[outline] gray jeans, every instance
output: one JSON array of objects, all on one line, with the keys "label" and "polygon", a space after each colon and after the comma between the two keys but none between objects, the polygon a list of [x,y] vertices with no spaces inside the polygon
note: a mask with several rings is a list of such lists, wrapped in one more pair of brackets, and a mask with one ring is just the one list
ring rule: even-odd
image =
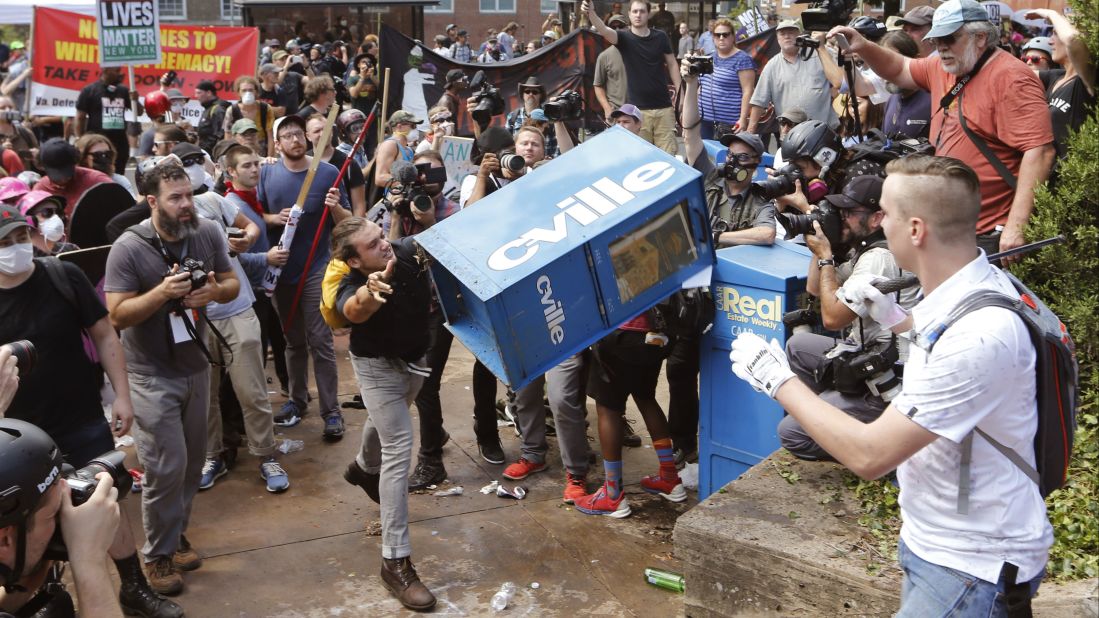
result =
[{"label": "gray jeans", "polygon": [[[835,339],[810,333],[797,332],[787,341],[786,349],[791,368],[797,376],[826,402],[840,409],[850,416],[864,423],[869,423],[878,418],[887,406],[885,401],[867,391],[860,395],[845,394],[834,390],[825,390],[815,381],[814,371],[821,362],[826,352],[836,344]],[[834,457],[818,445],[792,416],[786,415],[778,425],[778,434],[781,445],[800,459],[834,461]]]},{"label": "gray jeans", "polygon": [[190,377],[168,378],[129,373],[128,378],[135,415],[133,430],[139,459],[145,471],[141,498],[143,525],[147,541],[142,550],[147,562],[173,555],[178,547],[180,537],[187,529],[193,499],[198,490],[206,449],[206,421],[209,398],[210,377],[207,369]]},{"label": "gray jeans", "polygon": [[404,558],[411,554],[410,536],[408,528],[408,481],[413,449],[413,431],[409,407],[414,400],[424,380],[424,376],[409,372],[408,364],[399,359],[358,357],[352,354],[351,359],[368,416],[363,428],[361,450],[357,458],[358,463],[367,473],[380,474],[379,489],[382,532],[382,557],[388,559]]},{"label": "gray jeans", "polygon": [[588,471],[588,443],[585,423],[587,411],[581,387],[584,367],[581,354],[568,358],[516,393],[517,420],[522,437],[521,449],[523,457],[532,462],[544,463],[547,450],[546,429],[543,399],[544,386],[547,392],[554,420],[562,462],[567,471],[575,476],[586,476]]},{"label": "gray jeans", "polygon": [[[325,269],[321,268],[315,273],[308,276],[300,301],[295,311],[293,322],[285,333],[286,348],[285,353],[289,377],[290,399],[304,412],[308,401],[308,354],[312,354],[314,377],[318,391],[320,415],[325,416],[339,412],[338,396],[338,378],[332,332],[320,314],[321,286]],[[280,284],[275,291],[275,302],[281,324],[284,324],[293,302],[297,288],[296,284]]]},{"label": "gray jeans", "polygon": [[[213,356],[222,362],[231,361],[227,370],[234,392],[241,407],[248,443],[249,452],[254,456],[267,457],[275,453],[272,410],[267,391],[266,375],[264,371],[260,337],[260,322],[251,307],[229,318],[210,321],[222,334],[231,349],[231,355],[222,348],[210,329],[207,334],[207,346]],[[207,458],[219,458],[223,449],[222,421],[218,395],[221,382],[221,372],[219,368],[211,371],[211,396],[207,424]]]}]

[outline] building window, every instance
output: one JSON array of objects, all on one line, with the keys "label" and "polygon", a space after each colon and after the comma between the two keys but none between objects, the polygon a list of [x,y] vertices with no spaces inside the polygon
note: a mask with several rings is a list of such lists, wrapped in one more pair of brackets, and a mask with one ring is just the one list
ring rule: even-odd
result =
[{"label": "building window", "polygon": [[557,0],[541,0],[540,5],[540,12],[543,14],[553,13],[557,13],[558,9],[558,4]]},{"label": "building window", "polygon": [[186,0],[158,0],[159,18],[166,20],[183,20],[187,19],[186,4]]},{"label": "building window", "polygon": [[515,13],[515,0],[481,0],[479,5],[481,13]]},{"label": "building window", "polygon": [[221,20],[230,20],[239,19],[241,15],[240,10],[240,6],[235,4],[233,0],[220,0]]},{"label": "building window", "polygon": [[439,0],[438,5],[428,5],[424,7],[424,13],[453,13],[454,9],[453,4],[455,0]]}]

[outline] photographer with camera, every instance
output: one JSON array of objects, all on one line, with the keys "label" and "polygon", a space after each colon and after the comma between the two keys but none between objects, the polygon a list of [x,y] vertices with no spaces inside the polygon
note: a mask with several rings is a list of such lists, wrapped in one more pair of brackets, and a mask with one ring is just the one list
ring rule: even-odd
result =
[{"label": "photographer with camera", "polygon": [[391,169],[392,180],[386,190],[386,195],[368,211],[366,218],[382,227],[387,238],[393,240],[417,234],[459,210],[458,204],[444,195],[442,190],[447,178],[441,156],[437,151],[428,150],[415,155],[413,162],[395,161]]},{"label": "photographer with camera", "polygon": [[[531,76],[518,85],[519,99],[523,105],[508,114],[505,121],[505,128],[516,138],[519,130],[530,118],[533,111],[542,108],[546,98],[546,91],[544,87],[536,76]],[[547,120],[554,121],[554,125],[548,126],[542,131],[545,138],[545,149],[547,158],[559,155],[555,129],[557,120],[563,120],[563,118],[552,119],[547,116]]]},{"label": "photographer with camera", "polygon": [[725,134],[745,130],[748,126],[751,106],[749,102],[754,92],[757,76],[755,64],[749,54],[737,48],[735,41],[736,29],[732,21],[724,17],[714,21],[710,28],[717,54],[711,56],[713,72],[699,75],[698,107],[702,122],[701,133],[703,139],[716,139]]},{"label": "photographer with camera", "polygon": [[[114,447],[114,437],[129,433],[134,414],[122,347],[99,297],[80,268],[54,259],[32,260],[27,219],[9,205],[0,208],[0,218],[9,222],[0,227],[0,342],[22,339],[35,350],[32,356],[20,358],[18,390],[6,411],[7,418],[30,422],[48,434],[58,446],[66,462],[78,468]],[[122,585],[119,597],[123,607],[140,615],[166,618],[183,615],[180,607],[156,595],[150,588],[140,564],[128,517],[124,515],[109,551],[116,564]],[[105,418],[99,389],[105,372],[115,393],[110,424]],[[85,345],[85,332],[94,346],[91,354]],[[60,375],[64,388],[58,388]]]},{"label": "photographer with camera", "polygon": [[205,345],[207,325],[205,309],[210,302],[227,303],[237,297],[240,284],[230,265],[225,235],[215,223],[203,220],[195,210],[191,178],[176,157],[169,157],[144,174],[144,188],[152,218],[127,229],[113,244],[107,259],[105,288],[111,324],[121,331],[135,413],[135,436],[138,455],[146,471],[141,503],[146,540],[143,550],[146,571],[153,589],[164,594],[177,594],[184,586],[178,570],[191,570],[201,566],[201,559],[185,538],[192,500],[197,492],[205,458],[211,356]]},{"label": "photographer with camera", "polygon": [[[832,107],[832,89],[840,87],[845,77],[828,50],[820,44],[823,33],[817,33],[817,38],[803,37],[801,27],[796,21],[787,20],[777,24],[776,35],[781,53],[772,58],[764,67],[750,99],[751,109],[749,116],[747,131],[758,134],[760,119],[771,104],[776,114],[781,114],[790,108],[797,107],[805,111],[810,119],[821,121],[834,128],[838,125],[838,117]],[[805,46],[815,47],[817,59],[803,57],[799,51]]]},{"label": "photographer with camera", "polygon": [[94,490],[84,503],[75,506],[67,484],[61,477],[62,453],[47,434],[31,424],[11,419],[0,419],[0,572],[0,616],[74,615],[72,599],[64,588],[47,552],[61,531],[82,616],[97,617],[122,617],[104,557],[120,521],[119,490],[113,487],[111,474],[100,473]]},{"label": "photographer with camera", "polygon": [[32,170],[37,168],[35,161],[38,153],[39,142],[30,129],[23,125],[21,112],[16,108],[13,100],[6,96],[0,96],[0,148],[14,151],[22,161],[24,169]]},{"label": "photographer with camera", "polygon": [[[859,315],[843,300],[846,296],[845,283],[901,276],[902,272],[886,245],[882,224],[883,215],[880,204],[883,180],[876,176],[860,176],[848,183],[842,194],[827,195],[819,209],[806,216],[794,216],[796,232],[804,233],[807,246],[813,253],[808,272],[807,291],[820,300],[820,313],[824,328],[844,333],[841,340],[806,332],[797,332],[788,340],[786,350],[793,371],[825,401],[865,424],[875,420],[899,391],[902,373],[899,368],[907,357],[907,340],[898,337],[871,319]],[[782,446],[799,458],[811,460],[835,460],[835,454],[830,454],[814,441],[794,416],[787,416],[779,423],[778,433]],[[898,304],[907,309],[916,303],[915,287],[897,293]]]},{"label": "photographer with camera", "polygon": [[424,355],[428,348],[430,311],[432,300],[431,282],[425,256],[411,237],[389,242],[379,226],[362,218],[351,217],[338,224],[332,234],[332,256],[345,262],[351,269],[339,284],[336,306],[351,325],[350,353],[363,401],[370,413],[365,421],[360,452],[348,466],[344,479],[361,487],[380,508],[382,531],[382,583],[406,608],[421,611],[432,609],[437,601],[420,579],[410,559],[411,547],[408,517],[408,475],[412,456],[413,434],[409,404],[414,400],[429,370],[424,366]]},{"label": "photographer with camera", "polygon": [[464,177],[460,190],[460,207],[465,208],[522,176],[528,165],[523,157],[516,154],[516,144],[514,139],[506,129],[499,127],[489,127],[475,140],[472,162],[479,167],[477,173]]}]

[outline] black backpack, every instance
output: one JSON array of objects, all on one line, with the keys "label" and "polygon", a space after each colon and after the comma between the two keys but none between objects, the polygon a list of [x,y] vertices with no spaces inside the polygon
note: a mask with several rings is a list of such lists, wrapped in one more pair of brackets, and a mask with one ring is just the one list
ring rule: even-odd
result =
[{"label": "black backpack", "polygon": [[1073,446],[1078,400],[1078,366],[1075,355],[1075,345],[1062,321],[1028,288],[1010,273],[1005,273],[1018,292],[1018,297],[1014,298],[988,290],[981,290],[968,295],[929,336],[928,355],[946,329],[969,312],[986,307],[1001,307],[1016,312],[1026,326],[1036,351],[1036,388],[1038,408],[1038,425],[1034,441],[1036,469],[1032,467],[1015,451],[995,440],[978,427],[962,441],[962,462],[959,482],[958,513],[968,513],[969,483],[969,460],[974,432],[985,439],[1037,484],[1043,498],[1065,484]]}]

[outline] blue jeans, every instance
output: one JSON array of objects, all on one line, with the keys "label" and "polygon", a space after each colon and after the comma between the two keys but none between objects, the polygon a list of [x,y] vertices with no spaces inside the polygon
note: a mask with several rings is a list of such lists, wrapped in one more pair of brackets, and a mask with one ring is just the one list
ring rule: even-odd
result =
[{"label": "blue jeans", "polygon": [[[1007,615],[1005,600],[1005,581],[1001,580],[995,584],[950,568],[933,564],[918,557],[901,540],[898,549],[899,562],[904,573],[900,609],[895,618],[970,617],[1003,617]],[[1035,594],[1044,575],[1044,571],[1028,582],[1031,598]]]}]

